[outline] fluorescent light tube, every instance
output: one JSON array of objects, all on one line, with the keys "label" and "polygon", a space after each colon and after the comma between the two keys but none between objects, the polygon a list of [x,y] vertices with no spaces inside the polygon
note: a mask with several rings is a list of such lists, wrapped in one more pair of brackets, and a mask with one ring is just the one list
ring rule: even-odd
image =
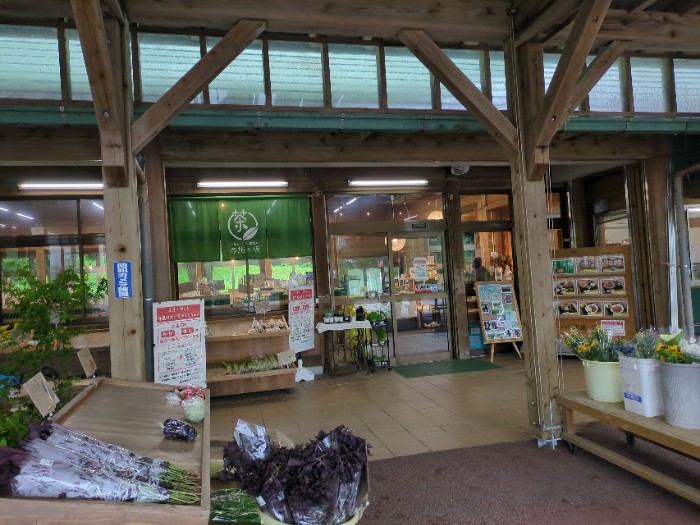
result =
[{"label": "fluorescent light tube", "polygon": [[21,213],[17,212],[16,215],[23,218],[30,220],[34,220],[34,218],[30,216],[25,215]]},{"label": "fluorescent light tube", "polygon": [[201,188],[256,188],[279,187],[288,187],[288,181],[200,181],[196,185]]},{"label": "fluorescent light tube", "polygon": [[19,189],[24,190],[99,190],[103,189],[103,183],[70,182],[68,183],[22,183],[18,185]]},{"label": "fluorescent light tube", "polygon": [[383,186],[420,186],[429,184],[427,179],[408,179],[386,180],[374,180],[368,179],[366,180],[349,180],[348,183],[351,186],[363,186],[370,187]]},{"label": "fluorescent light tube", "polygon": [[104,210],[104,207],[100,204],[94,201],[91,201],[91,204],[95,207],[101,210]]}]

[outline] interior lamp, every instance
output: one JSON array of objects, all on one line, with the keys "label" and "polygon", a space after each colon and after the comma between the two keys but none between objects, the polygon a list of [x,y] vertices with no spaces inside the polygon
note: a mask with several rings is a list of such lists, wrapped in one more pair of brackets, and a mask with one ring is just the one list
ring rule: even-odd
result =
[{"label": "interior lamp", "polygon": [[442,220],[443,218],[443,212],[439,210],[435,210],[437,211],[432,211],[427,217],[428,220]]},{"label": "interior lamp", "polygon": [[406,239],[403,239],[395,238],[393,239],[392,240],[392,251],[399,251],[404,248],[404,247],[406,243]]}]

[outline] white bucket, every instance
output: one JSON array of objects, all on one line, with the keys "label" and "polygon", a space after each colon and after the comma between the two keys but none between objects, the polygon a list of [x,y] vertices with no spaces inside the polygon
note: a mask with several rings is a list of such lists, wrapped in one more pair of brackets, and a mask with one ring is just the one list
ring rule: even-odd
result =
[{"label": "white bucket", "polygon": [[662,362],[660,367],[665,411],[665,419],[668,424],[678,427],[689,429],[700,429],[700,364],[679,364]]},{"label": "white bucket", "polygon": [[623,394],[622,381],[619,363],[615,362],[604,362],[582,360],[585,382],[589,398],[594,400],[606,402],[623,402]]},{"label": "white bucket", "polygon": [[664,412],[660,370],[660,362],[655,359],[641,359],[621,356],[620,363],[623,385],[624,406],[626,410],[648,417],[661,416]]}]

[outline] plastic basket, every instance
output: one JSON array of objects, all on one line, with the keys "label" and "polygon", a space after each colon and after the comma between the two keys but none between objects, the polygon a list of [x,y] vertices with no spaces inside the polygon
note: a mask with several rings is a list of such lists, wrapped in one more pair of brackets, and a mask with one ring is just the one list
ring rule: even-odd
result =
[{"label": "plastic basket", "polygon": [[619,362],[604,362],[581,360],[583,366],[584,378],[589,397],[594,400],[606,402],[623,402],[623,394],[622,381]]},{"label": "plastic basket", "polygon": [[700,429],[700,364],[679,364],[662,362],[660,367],[662,387],[665,411],[665,419],[668,424],[687,429]]},{"label": "plastic basket", "polygon": [[628,411],[648,417],[653,417],[664,414],[664,409],[659,361],[655,359],[641,359],[629,357],[620,357],[620,363],[623,385],[624,407]]}]

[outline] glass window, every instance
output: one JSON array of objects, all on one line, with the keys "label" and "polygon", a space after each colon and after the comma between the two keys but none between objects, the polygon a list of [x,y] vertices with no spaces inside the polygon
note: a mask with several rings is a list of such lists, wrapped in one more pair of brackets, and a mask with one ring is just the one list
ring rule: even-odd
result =
[{"label": "glass window", "polygon": [[397,232],[392,239],[392,263],[394,267],[394,290],[396,294],[430,293],[445,292],[445,288],[443,243],[441,237],[401,238]]},{"label": "glass window", "polygon": [[[266,105],[265,93],[262,45],[262,41],[256,40],[251,44],[209,84],[209,95],[211,104],[252,105]],[[220,40],[219,38],[206,37],[207,49],[211,50]]]},{"label": "glass window", "polygon": [[634,105],[634,112],[665,112],[669,111],[669,104],[668,97],[669,91],[666,59],[656,58],[640,58],[632,57],[630,60]]},{"label": "glass window", "polygon": [[477,281],[506,280],[513,280],[515,271],[513,257],[512,235],[510,231],[497,231],[493,232],[475,232],[463,233],[464,264],[465,272],[465,282],[470,283]]},{"label": "glass window", "polygon": [[[469,79],[474,84],[481,90],[483,90],[481,79],[482,57],[481,51],[444,49],[444,52]],[[464,106],[441,84],[441,103],[442,109],[449,110],[465,110]]]},{"label": "glass window", "polygon": [[510,212],[510,203],[508,194],[484,194],[480,195],[464,195],[460,196],[461,222],[479,221],[506,221],[511,219]]},{"label": "glass window", "polygon": [[178,292],[181,299],[188,298],[204,299],[205,307],[231,311],[235,313],[260,311],[261,306],[270,310],[286,310],[288,302],[288,290],[290,286],[314,283],[312,257],[293,257],[282,259],[269,259],[237,261],[177,263]]},{"label": "glass window", "polygon": [[350,297],[363,297],[374,294],[380,295],[389,293],[389,277],[387,239],[386,234],[360,234],[356,235],[331,235],[331,257],[332,285],[335,296]]},{"label": "glass window", "polygon": [[379,108],[379,102],[377,60],[377,48],[373,46],[368,46],[329,44],[328,48],[329,52],[330,75],[333,107],[342,108]]},{"label": "glass window", "polygon": [[385,47],[385,61],[387,92],[387,103],[389,108],[414,109],[432,109],[431,85],[431,76],[428,70],[413,54],[410,50],[402,47]]},{"label": "glass window", "polygon": [[[199,37],[195,36],[139,33],[139,54],[140,60],[142,101],[147,102],[155,102],[201,59]],[[202,103],[203,99],[201,92],[194,98],[193,103]]]},{"label": "glass window", "polygon": [[543,58],[544,80],[544,84],[545,94],[548,89],[552,79],[557,67],[559,61],[561,57],[559,54],[544,54]]},{"label": "glass window", "polygon": [[17,201],[0,201],[0,230],[4,236],[47,235],[74,234],[78,233],[77,220],[77,200],[19,200]]},{"label": "glass window", "polygon": [[80,209],[81,233],[105,233],[104,204],[102,199],[80,199]]},{"label": "glass window", "polygon": [[674,59],[674,71],[676,98],[678,112],[700,112],[700,59]]},{"label": "glass window", "polygon": [[0,98],[39,99],[51,99],[58,100],[62,99],[57,29],[53,28],[0,25],[0,93]]},{"label": "glass window", "polygon": [[92,97],[82,49],[77,30],[67,28],[65,32],[68,49],[68,63],[70,86],[70,96],[72,100],[92,100]]},{"label": "glass window", "polygon": [[[623,84],[623,59],[618,59],[608,70],[599,81],[591,90],[589,94],[589,105],[590,111],[605,112],[624,112]],[[588,65],[596,58],[591,56],[587,60]]]},{"label": "glass window", "polygon": [[322,63],[322,48],[320,44],[304,42],[269,41],[269,64],[272,95],[272,102],[274,106],[318,107],[324,106],[323,70]]},{"label": "glass window", "polygon": [[507,98],[506,77],[504,52],[500,51],[492,51],[489,53],[490,61],[491,81],[492,97],[492,101],[496,108],[503,110],[507,110],[508,106]]},{"label": "glass window", "polygon": [[432,194],[384,195],[354,195],[332,196],[327,197],[328,217],[329,223],[350,223],[372,221],[394,221],[399,220],[408,221],[443,220],[443,196],[439,193]]}]

